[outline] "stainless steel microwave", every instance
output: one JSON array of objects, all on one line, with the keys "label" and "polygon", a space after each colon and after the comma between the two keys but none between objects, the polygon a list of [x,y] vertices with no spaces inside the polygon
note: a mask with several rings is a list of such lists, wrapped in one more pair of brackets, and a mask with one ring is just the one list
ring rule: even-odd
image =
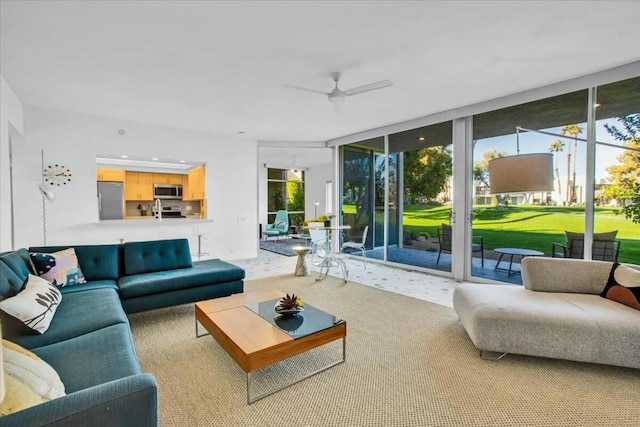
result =
[{"label": "stainless steel microwave", "polygon": [[182,200],[182,185],[158,184],[154,184],[154,199],[175,199]]}]

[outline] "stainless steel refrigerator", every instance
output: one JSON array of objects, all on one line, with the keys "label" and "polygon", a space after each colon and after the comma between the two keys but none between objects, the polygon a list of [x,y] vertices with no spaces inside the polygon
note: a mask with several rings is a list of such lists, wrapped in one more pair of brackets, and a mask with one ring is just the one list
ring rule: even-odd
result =
[{"label": "stainless steel refrigerator", "polygon": [[97,185],[98,207],[100,220],[106,220],[123,219],[124,200],[123,183],[119,182],[98,182]]}]

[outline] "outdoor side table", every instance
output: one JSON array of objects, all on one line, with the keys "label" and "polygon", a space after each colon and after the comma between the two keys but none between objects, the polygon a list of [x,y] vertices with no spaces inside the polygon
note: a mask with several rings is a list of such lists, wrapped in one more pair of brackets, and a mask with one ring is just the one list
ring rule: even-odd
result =
[{"label": "outdoor side table", "polygon": [[[543,252],[532,250],[520,248],[495,248],[494,251],[500,254],[499,258],[494,269],[502,271],[507,271],[509,277],[513,274],[519,273],[521,272],[513,269],[513,257],[517,255],[523,258],[527,256],[544,256]],[[510,256],[509,265],[508,269],[499,267],[501,262],[504,255]]]},{"label": "outdoor side table", "polygon": [[295,246],[291,248],[298,256],[296,267],[294,275],[297,276],[310,276],[310,271],[309,266],[307,258],[308,253],[311,251],[311,248],[307,246]]}]

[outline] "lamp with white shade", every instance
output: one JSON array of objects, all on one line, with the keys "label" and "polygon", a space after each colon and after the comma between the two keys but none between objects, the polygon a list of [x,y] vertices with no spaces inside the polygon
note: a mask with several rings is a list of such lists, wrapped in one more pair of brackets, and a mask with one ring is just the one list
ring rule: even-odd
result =
[{"label": "lamp with white shade", "polygon": [[553,191],[553,156],[551,153],[519,154],[519,134],[520,128],[516,127],[517,155],[513,156],[500,157],[489,161],[488,167],[490,190],[491,194],[502,194],[520,192],[530,192]]},{"label": "lamp with white shade", "polygon": [[537,153],[503,157],[497,158],[489,161],[488,168],[490,184],[490,192],[493,194],[499,194],[521,192],[530,192],[553,191],[553,155],[550,153]]}]

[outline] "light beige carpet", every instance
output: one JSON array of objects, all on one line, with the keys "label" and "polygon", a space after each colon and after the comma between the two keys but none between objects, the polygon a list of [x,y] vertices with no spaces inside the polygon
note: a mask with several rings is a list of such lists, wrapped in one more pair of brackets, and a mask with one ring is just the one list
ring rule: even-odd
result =
[{"label": "light beige carpet", "polygon": [[[130,319],[137,351],[144,371],[154,374],[159,386],[161,425],[169,426],[477,426],[637,426],[640,416],[640,370],[512,355],[496,362],[481,359],[452,309],[330,277],[318,284],[313,277],[280,276],[246,282],[245,291],[272,288],[301,295],[305,301],[347,320],[347,362],[337,366],[251,405],[246,404],[245,374],[210,336],[195,339],[193,307],[189,305],[132,315]],[[300,366],[311,365],[325,358],[340,357],[340,342],[281,365],[272,372],[256,379],[268,384],[275,377],[297,374]]]}]

